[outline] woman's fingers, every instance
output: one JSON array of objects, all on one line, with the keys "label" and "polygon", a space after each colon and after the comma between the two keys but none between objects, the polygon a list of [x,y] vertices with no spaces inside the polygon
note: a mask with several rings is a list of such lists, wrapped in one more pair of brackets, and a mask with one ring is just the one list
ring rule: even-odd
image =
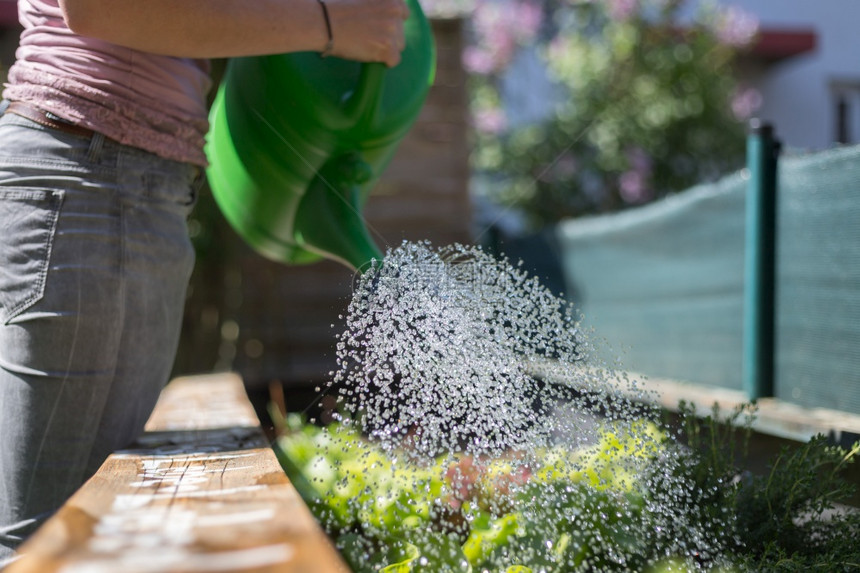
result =
[{"label": "woman's fingers", "polygon": [[410,11],[403,0],[329,0],[334,38],[334,53],[340,57],[362,61],[379,61],[391,66],[397,65],[401,59],[401,52],[405,48],[404,21],[410,16]]}]

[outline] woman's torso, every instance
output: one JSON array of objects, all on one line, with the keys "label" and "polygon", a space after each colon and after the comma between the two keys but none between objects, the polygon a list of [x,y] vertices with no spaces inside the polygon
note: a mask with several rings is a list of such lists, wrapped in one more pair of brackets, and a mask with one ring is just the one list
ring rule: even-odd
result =
[{"label": "woman's torso", "polygon": [[102,133],[112,139],[171,159],[205,165],[204,138],[208,129],[206,95],[211,86],[208,61],[178,58],[146,53],[74,34],[65,24],[57,0],[18,0],[19,19],[24,28],[14,64],[8,71],[8,82],[3,93],[5,99],[29,102],[64,119]]}]

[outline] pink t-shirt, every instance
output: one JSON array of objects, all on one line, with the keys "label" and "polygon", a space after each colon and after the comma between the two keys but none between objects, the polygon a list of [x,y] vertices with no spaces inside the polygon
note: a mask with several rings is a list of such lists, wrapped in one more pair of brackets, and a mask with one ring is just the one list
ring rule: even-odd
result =
[{"label": "pink t-shirt", "polygon": [[18,0],[19,19],[24,28],[14,64],[9,70],[3,97],[12,101],[26,101],[69,121],[97,131],[114,140],[152,152],[166,158],[205,166],[204,139],[208,128],[206,95],[211,86],[208,61],[177,58],[146,53],[75,34],[68,29],[56,0]]}]

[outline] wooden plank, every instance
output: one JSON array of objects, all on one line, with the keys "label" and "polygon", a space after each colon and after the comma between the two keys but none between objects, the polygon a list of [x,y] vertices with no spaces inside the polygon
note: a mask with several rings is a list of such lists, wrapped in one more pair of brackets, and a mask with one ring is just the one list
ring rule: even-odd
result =
[{"label": "wooden plank", "polygon": [[[669,412],[678,413],[681,400],[686,402],[697,417],[703,418],[713,414],[713,408],[717,406],[721,418],[726,418],[736,409],[750,404],[750,399],[743,391],[670,379],[651,377],[632,371],[593,369],[594,380],[601,380],[618,392],[634,400],[652,403]],[[803,443],[818,435],[829,435],[838,441],[843,435],[853,441],[852,436],[860,435],[860,416],[852,413],[821,408],[808,408],[786,402],[776,398],[761,398],[756,401],[755,415],[750,428],[758,433],[786,440]],[[579,377],[580,372],[571,376],[559,375],[547,377],[548,381],[575,389],[587,389]],[[586,381],[592,379],[588,367],[583,366]]]},{"label": "wooden plank", "polygon": [[62,572],[111,573],[207,572],[214,571],[306,573],[348,572],[347,568],[283,472],[265,438],[239,378],[232,374],[179,378],[166,387],[138,446],[112,454],[100,469],[21,549],[22,557],[6,570],[10,573]]},{"label": "wooden plank", "polygon": [[[836,438],[844,434],[860,434],[860,415],[822,408],[807,408],[775,398],[761,398],[756,401],[757,408],[752,427],[755,431],[776,437],[803,443],[820,434],[831,435]],[[641,380],[640,387],[656,394],[659,405],[668,411],[677,411],[679,403],[682,399],[694,407],[697,415],[706,416],[712,413],[713,406],[717,405],[723,414],[729,414],[734,409],[750,402],[749,398],[743,391],[659,378],[650,378],[631,373],[631,379]]]}]

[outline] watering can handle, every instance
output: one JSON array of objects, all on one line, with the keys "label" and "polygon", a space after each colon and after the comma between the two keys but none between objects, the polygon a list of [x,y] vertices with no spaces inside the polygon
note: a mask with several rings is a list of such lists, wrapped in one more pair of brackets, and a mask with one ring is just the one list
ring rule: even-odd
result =
[{"label": "watering can handle", "polygon": [[382,99],[383,85],[387,69],[385,64],[377,62],[362,63],[356,88],[348,98],[345,105],[345,114],[354,125],[367,128],[374,124],[379,111]]}]

